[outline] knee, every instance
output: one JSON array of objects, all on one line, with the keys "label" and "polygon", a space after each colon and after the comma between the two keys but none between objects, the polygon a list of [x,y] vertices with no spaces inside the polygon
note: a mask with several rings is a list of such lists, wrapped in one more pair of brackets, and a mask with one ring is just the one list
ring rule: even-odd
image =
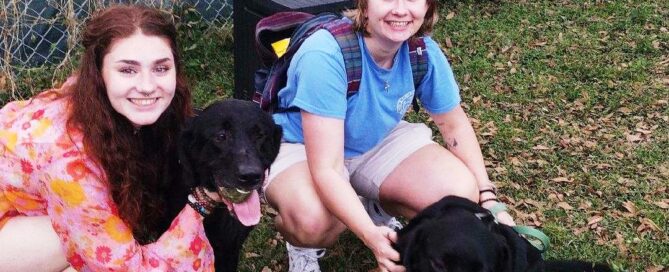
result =
[{"label": "knee", "polygon": [[479,199],[478,183],[476,179],[473,174],[469,171],[462,171],[458,178],[458,181],[453,183],[453,185],[447,193],[447,195],[452,195],[462,197],[470,200],[474,202],[478,203]]},{"label": "knee", "polygon": [[443,187],[444,191],[439,195],[444,196],[450,195],[457,196],[468,199],[474,202],[478,203],[479,197],[478,183],[473,173],[471,173],[468,169],[459,173],[452,178],[451,182],[448,182],[446,186]]},{"label": "knee", "polygon": [[291,243],[298,246],[309,247],[326,247],[334,243],[339,234],[345,229],[344,225],[328,212],[324,209],[319,211],[314,210],[304,211],[290,215],[289,222],[284,222],[283,232],[290,232],[287,236]]}]

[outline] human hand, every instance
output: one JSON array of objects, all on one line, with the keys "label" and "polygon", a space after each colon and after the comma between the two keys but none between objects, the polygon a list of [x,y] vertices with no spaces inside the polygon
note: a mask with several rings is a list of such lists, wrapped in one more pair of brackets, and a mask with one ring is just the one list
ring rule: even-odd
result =
[{"label": "human hand", "polygon": [[[503,210],[494,215],[499,223],[501,223],[510,226],[514,226],[516,225],[513,219],[509,213],[505,210]],[[490,208],[498,204],[500,202],[496,201],[488,201],[481,204],[482,207],[487,209],[490,210]]]},{"label": "human hand", "polygon": [[376,259],[378,266],[380,272],[401,272],[405,271],[405,267],[395,263],[395,262],[400,260],[400,255],[391,245],[397,241],[397,233],[388,227],[382,226],[378,227],[376,226],[364,235],[363,241],[368,248],[372,251]]}]

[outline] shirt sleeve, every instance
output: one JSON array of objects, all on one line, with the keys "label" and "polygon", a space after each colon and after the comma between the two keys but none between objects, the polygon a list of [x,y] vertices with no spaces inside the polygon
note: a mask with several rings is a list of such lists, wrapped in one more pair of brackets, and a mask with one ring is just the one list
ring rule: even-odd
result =
[{"label": "shirt sleeve", "polygon": [[43,178],[44,184],[43,195],[47,203],[49,216],[66,252],[68,261],[76,270],[92,271],[213,271],[213,252],[205,235],[201,216],[188,205],[176,217],[167,231],[154,243],[142,246],[134,240],[131,229],[121,220],[106,185],[101,184],[97,175],[92,171],[94,164],[83,161],[80,156],[67,152],[51,165]]},{"label": "shirt sleeve", "polygon": [[289,69],[289,88],[295,88],[295,96],[291,103],[294,106],[306,111],[320,116],[344,119],[346,115],[347,105],[346,97],[347,83],[343,57],[334,37],[324,29],[315,33],[304,42],[292,60]]},{"label": "shirt sleeve", "polygon": [[433,39],[429,37],[425,37],[424,39],[428,53],[428,68],[427,73],[418,87],[417,94],[422,104],[428,112],[434,114],[445,113],[456,107],[461,101],[459,90],[454,74],[448,61],[441,49]]}]

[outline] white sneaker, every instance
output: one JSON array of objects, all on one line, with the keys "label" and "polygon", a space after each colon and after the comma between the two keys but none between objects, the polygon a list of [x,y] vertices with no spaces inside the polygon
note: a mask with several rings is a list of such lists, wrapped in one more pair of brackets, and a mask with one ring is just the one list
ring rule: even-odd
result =
[{"label": "white sneaker", "polygon": [[403,228],[403,225],[394,217],[385,212],[381,207],[380,203],[376,200],[368,199],[364,197],[359,197],[364,207],[374,224],[378,226],[386,226],[396,231],[398,231]]},{"label": "white sneaker", "polygon": [[319,266],[318,259],[324,256],[325,252],[325,248],[309,248],[297,247],[290,244],[291,243],[286,242],[286,244],[289,260],[289,272],[319,272],[321,271]]}]

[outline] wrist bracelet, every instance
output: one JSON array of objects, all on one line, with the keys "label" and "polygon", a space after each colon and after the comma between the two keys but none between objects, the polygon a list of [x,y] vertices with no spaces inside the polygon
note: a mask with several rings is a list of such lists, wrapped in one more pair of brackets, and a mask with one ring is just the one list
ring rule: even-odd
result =
[{"label": "wrist bracelet", "polygon": [[495,195],[496,197],[497,195],[497,189],[494,187],[490,187],[492,188],[483,189],[479,191],[479,194],[482,194],[486,192],[489,192]]},{"label": "wrist bracelet", "polygon": [[201,215],[204,217],[205,217],[210,214],[210,212],[206,207],[196,200],[196,198],[192,195],[194,194],[189,194],[188,197],[188,201],[187,201],[190,206]]},{"label": "wrist bracelet", "polygon": [[479,205],[481,205],[486,202],[493,201],[497,201],[499,200],[495,197],[496,198],[491,198],[480,201],[479,200]]}]

